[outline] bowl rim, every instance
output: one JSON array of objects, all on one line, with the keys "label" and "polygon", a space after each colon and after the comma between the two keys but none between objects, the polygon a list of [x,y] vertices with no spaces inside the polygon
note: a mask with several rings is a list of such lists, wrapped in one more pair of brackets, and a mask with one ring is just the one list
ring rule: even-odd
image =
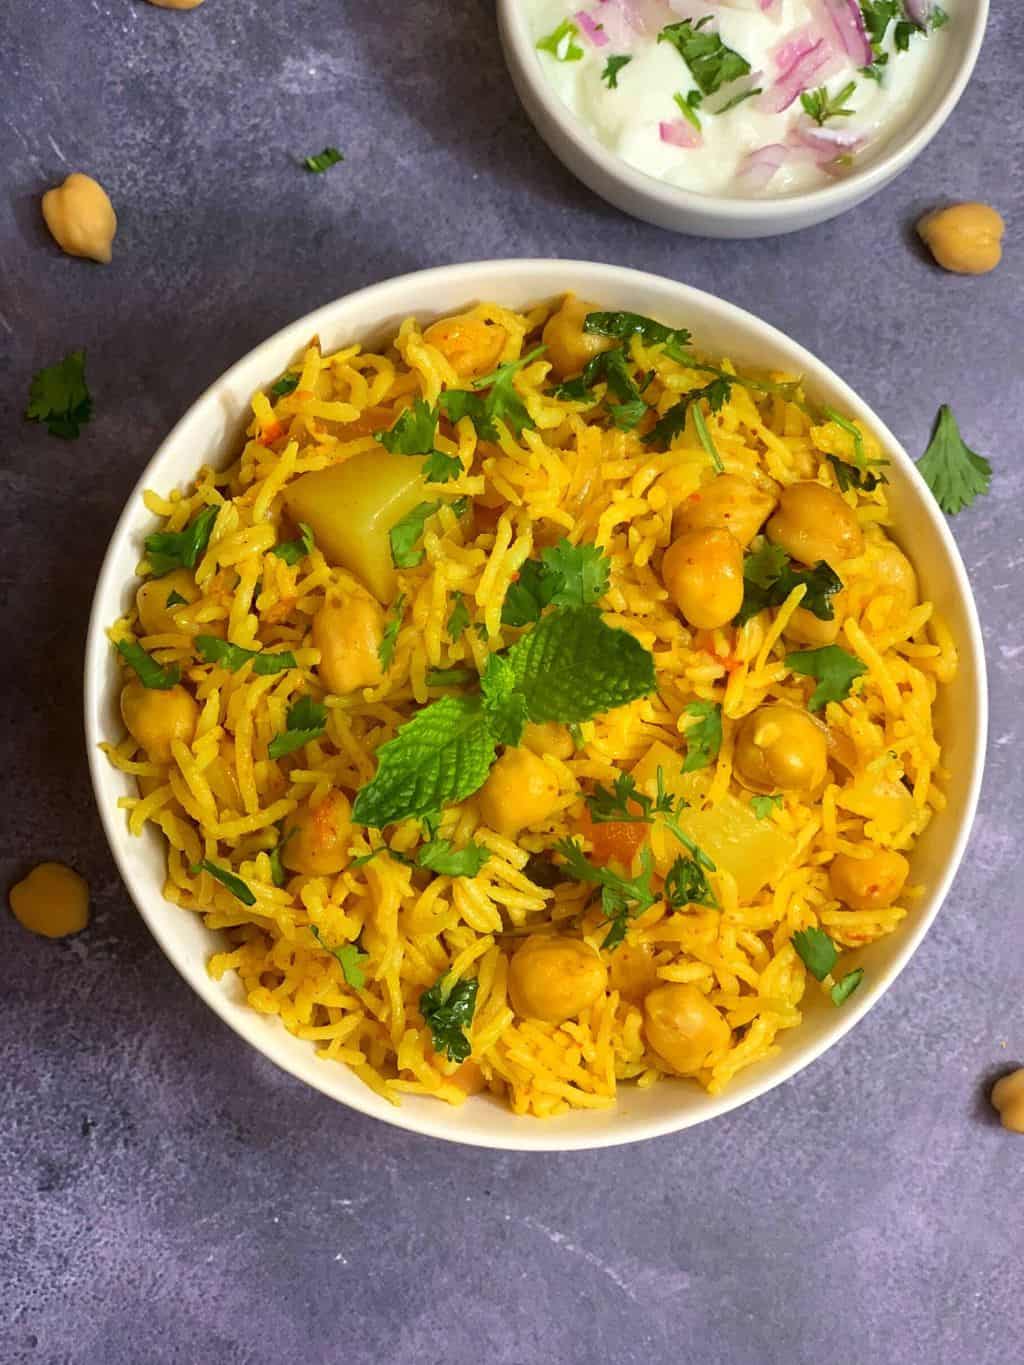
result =
[{"label": "bowl rim", "polygon": [[[964,854],[976,813],[985,764],[988,727],[987,669],[980,620],[967,572],[947,522],[901,443],[868,405],[828,365],[783,332],[739,306],[669,277],[606,263],[550,258],[509,258],[446,265],[402,274],[341,296],[281,328],[248,351],[199,395],[160,443],[131,490],[110,537],[92,599],[84,655],[84,729],[91,782],[103,829],[126,890],[163,953],[200,998],[243,1040],[285,1072],[359,1113],[420,1135],[493,1150],[558,1152],[612,1147],[679,1132],[721,1116],[769,1092],[810,1065],[842,1039],[893,985],[920,945],[944,903]],[[682,1109],[662,1119],[625,1120],[621,1127],[590,1135],[558,1134],[550,1122],[508,1116],[510,1128],[500,1137],[458,1130],[457,1111],[439,1103],[437,1116],[387,1104],[366,1086],[341,1097],[330,1085],[328,1068],[307,1075],[258,1035],[254,1024],[264,1016],[237,1009],[206,969],[206,960],[196,964],[176,943],[169,903],[128,864],[129,835],[121,810],[103,794],[111,769],[98,744],[108,738],[99,725],[110,661],[107,600],[119,601],[126,585],[116,570],[117,547],[137,533],[142,492],[160,478],[160,467],[192,420],[208,408],[212,416],[233,379],[266,352],[297,349],[311,336],[336,325],[337,314],[376,303],[379,318],[389,317],[388,305],[415,283],[446,290],[460,300],[477,296],[475,281],[518,272],[545,280],[530,289],[539,297],[556,296],[572,286],[574,273],[586,272],[595,293],[603,286],[593,278],[604,276],[609,287],[668,287],[684,307],[688,301],[745,331],[755,333],[765,348],[789,351],[814,383],[833,386],[845,410],[869,422],[905,476],[927,494],[923,505],[942,543],[964,617],[977,684],[971,764],[963,817],[945,856],[945,869],[930,888],[931,910],[903,932],[887,973],[852,998],[823,1039],[798,1049],[773,1075],[735,1086],[714,1098],[713,1113]]]},{"label": "bowl rim", "polygon": [[[604,146],[566,106],[545,77],[532,41],[522,0],[497,0],[499,25],[506,42],[505,49],[510,65],[513,60],[531,92],[578,156],[594,165],[633,194],[669,212],[721,219],[737,224],[759,218],[769,224],[798,218],[805,212],[831,217],[862,201],[902,171],[929,143],[951,115],[973,73],[988,24],[989,0],[973,0],[976,6],[955,76],[930,116],[912,136],[893,140],[889,148],[876,160],[835,182],[789,196],[769,198],[704,195],[672,185],[635,167]],[[577,175],[570,159],[566,164]]]}]

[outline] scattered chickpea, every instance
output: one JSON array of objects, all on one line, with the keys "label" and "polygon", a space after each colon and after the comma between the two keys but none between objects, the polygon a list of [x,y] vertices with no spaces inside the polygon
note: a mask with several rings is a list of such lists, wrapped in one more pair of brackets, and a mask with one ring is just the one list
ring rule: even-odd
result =
[{"label": "scattered chickpea", "polygon": [[167,601],[173,592],[190,604],[199,595],[191,570],[181,568],[160,577],[146,579],[136,592],[136,604],[142,631],[146,636],[179,632],[173,616],[174,607],[167,607]]},{"label": "scattered chickpea", "polygon": [[197,702],[183,686],[176,685],[167,690],[147,689],[138,680],[127,683],[122,691],[120,704],[123,721],[128,731],[153,763],[170,764],[172,756],[171,743],[178,738],[187,744],[193,739],[199,712]]},{"label": "scattered chickpea", "polygon": [[662,560],[661,575],[668,593],[689,624],[698,629],[717,629],[730,621],[741,608],[743,597],[743,556],[740,544],[730,531],[722,529],[696,529],[682,533],[669,547]]},{"label": "scattered chickpea", "polygon": [[907,859],[894,850],[879,849],[866,859],[854,858],[846,854],[837,854],[830,865],[829,872],[830,885],[834,895],[852,909],[864,911],[885,908],[893,904],[903,890],[910,868]]},{"label": "scattered chickpea", "polygon": [[607,971],[598,953],[582,940],[556,936],[535,936],[528,939],[513,957],[509,968],[508,987],[512,1005],[519,1017],[540,1019],[552,1023],[560,1023],[579,1014],[600,996],[607,984]]},{"label": "scattered chickpea", "polygon": [[560,797],[559,784],[551,768],[536,754],[525,748],[510,748],[495,763],[479,795],[479,805],[483,820],[492,829],[510,839],[525,828],[538,824],[552,815],[558,807]]},{"label": "scattered chickpea", "polygon": [[61,938],[80,932],[88,923],[89,892],[87,883],[80,875],[63,864],[47,862],[35,867],[26,877],[11,888],[9,895],[11,910],[21,925],[34,933],[51,938]]},{"label": "scattered chickpea", "polygon": [[423,334],[423,340],[441,351],[460,378],[478,378],[494,370],[499,361],[508,336],[504,327],[466,313],[439,320],[428,327]]},{"label": "scattered chickpea", "polygon": [[149,0],[150,3],[157,7],[178,10],[190,10],[196,8],[205,1],[203,0]]},{"label": "scattered chickpea", "polygon": [[112,256],[112,246],[117,227],[117,218],[107,193],[96,180],[84,174],[76,172],[69,175],[61,185],[47,191],[42,197],[42,214],[49,230],[61,249],[69,255],[91,259],[100,263],[110,263]]},{"label": "scattered chickpea", "polygon": [[342,792],[332,789],[324,799],[313,807],[306,801],[286,818],[281,856],[284,866],[297,873],[312,876],[328,876],[340,872],[348,863],[348,846],[352,828],[350,803]]},{"label": "scattered chickpea", "polygon": [[785,703],[769,703],[759,707],[743,718],[737,730],[734,753],[734,772],[741,784],[750,790],[764,794],[778,791],[811,793],[819,789],[827,774],[828,747],[826,732],[809,714]]},{"label": "scattered chickpea", "polygon": [[653,946],[645,942],[630,942],[626,941],[612,953],[609,964],[609,982],[612,989],[618,991],[623,999],[638,1003],[658,985],[657,968],[655,963]]},{"label": "scattered chickpea", "polygon": [[313,618],[312,629],[313,644],[322,654],[318,668],[320,677],[329,692],[340,695],[346,695],[360,688],[376,685],[384,678],[379,655],[384,630],[383,613],[378,603],[368,596],[357,595],[348,599],[344,604],[329,602],[319,609]]},{"label": "scattered chickpea", "polygon": [[917,232],[939,265],[950,272],[975,275],[989,273],[999,264],[1002,256],[1001,243],[1004,231],[1004,220],[995,209],[983,203],[967,202],[933,211],[919,219]]},{"label": "scattered chickpea", "polygon": [[561,307],[547,322],[543,330],[542,341],[547,348],[546,358],[550,361],[556,376],[562,380],[580,372],[588,360],[599,353],[611,348],[614,344],[612,338],[584,332],[583,323],[588,313],[599,311],[596,305],[567,295]]},{"label": "scattered chickpea", "polygon": [[833,644],[837,638],[843,618],[846,614],[845,593],[841,591],[830,598],[833,614],[832,620],[823,620],[807,609],[800,606],[792,613],[783,631],[785,638],[796,643],[817,647]]},{"label": "scattered chickpea", "polygon": [[991,1103],[1000,1115],[1003,1127],[1013,1132],[1024,1133],[1024,1067],[1002,1077],[997,1081],[991,1092]]},{"label": "scattered chickpea", "polygon": [[684,499],[676,508],[673,527],[675,533],[716,528],[728,530],[744,549],[748,546],[776,506],[777,498],[741,475],[722,474],[715,477]]},{"label": "scattered chickpea", "polygon": [[731,1039],[731,1030],[726,1020],[695,985],[674,983],[660,986],[648,993],[644,1001],[644,1031],[648,1044],[673,1071],[683,1075],[691,1075],[705,1067],[714,1054],[724,1051]]},{"label": "scattered chickpea", "polygon": [[805,564],[812,565],[824,560],[834,568],[843,561],[861,555],[863,548],[863,535],[855,514],[839,493],[814,480],[794,482],[782,491],[778,508],[767,524],[766,533],[770,541],[782,547],[789,555]]}]

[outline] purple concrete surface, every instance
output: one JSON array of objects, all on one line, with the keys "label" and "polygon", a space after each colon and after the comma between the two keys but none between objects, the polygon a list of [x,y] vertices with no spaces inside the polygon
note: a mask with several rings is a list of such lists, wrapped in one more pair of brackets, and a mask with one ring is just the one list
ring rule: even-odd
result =
[{"label": "purple concrete surface", "polygon": [[[491,6],[483,1],[214,0],[187,14],[131,0],[8,0],[2,7],[0,342],[4,444],[0,509],[5,815],[0,867],[4,889],[38,859],[64,858],[90,879],[94,920],[77,940],[51,944],[0,915],[4,999],[0,1019],[0,1361],[4,1365],[371,1365],[602,1362],[686,1365],[1002,1365],[1024,1354],[1021,1272],[1024,1140],[1001,1131],[985,1105],[986,1081],[1024,1057],[1021,811],[1024,807],[1021,455],[1024,184],[1019,110],[1024,34],[1012,4],[997,0],[978,71],[951,123],[904,177],[838,223],[761,244],[688,240],[625,218],[578,185],[534,135],[505,75]],[[162,435],[208,383],[257,341],[322,301],[423,265],[515,254],[621,261],[685,280],[742,304],[807,344],[856,387],[915,453],[922,450],[939,403],[951,401],[969,440],[997,469],[992,495],[956,518],[955,532],[974,581],[988,644],[993,710],[987,781],[971,848],[940,921],[896,987],[845,1041],[798,1078],[742,1111],[679,1137],[587,1156],[506,1156],[419,1139],[354,1115],[280,1073],[214,1019],[162,958],[120,884],[92,805],[80,726],[80,669],[88,603],[105,544],[128,491]],[[972,281],[938,273],[911,239],[914,217],[940,200],[992,199],[1010,221],[1006,260],[996,274]],[[104,269],[60,255],[41,226],[38,196],[74,168],[94,173],[110,191],[121,221],[114,264]],[[85,344],[97,415],[78,443],[64,444],[21,420],[32,371]],[[295,158],[334,142],[347,159],[323,178],[304,174]]]}]

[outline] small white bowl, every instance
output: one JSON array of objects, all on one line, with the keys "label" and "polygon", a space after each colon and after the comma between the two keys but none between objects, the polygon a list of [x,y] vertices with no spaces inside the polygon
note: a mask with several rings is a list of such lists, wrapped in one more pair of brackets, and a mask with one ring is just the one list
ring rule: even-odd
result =
[{"label": "small white bowl", "polygon": [[[683,1129],[743,1105],[802,1069],[845,1034],[885,992],[910,958],[940,907],[965,848],[981,782],[987,719],[985,664],[977,615],[966,573],[944,517],[905,452],[867,405],[821,362],[775,329],[734,306],[674,281],[609,265],[559,260],[508,260],[449,266],[399,277],[331,303],[280,331],[239,361],[198,400],[169,434],[145,470],[113,533],[94,596],[85,658],[85,725],[92,779],[104,829],[129,892],[166,955],[198,994],[248,1042],[281,1067],[354,1109],[420,1133],[498,1149],[569,1150],[615,1145]],[[841,1010],[809,990],[804,1024],[782,1035],[779,1055],[742,1072],[725,1094],[712,1097],[690,1082],[666,1082],[645,1090],[623,1085],[616,1109],[578,1112],[546,1121],[518,1118],[490,1097],[474,1097],[458,1110],[426,1098],[408,1096],[397,1110],[363,1085],[346,1067],[318,1060],[312,1044],[295,1039],[277,1021],[249,1009],[234,975],[215,983],[205,967],[220,938],[206,929],[198,915],[167,902],[162,895],[165,865],[163,839],[151,826],[143,838],[130,837],[118,798],[135,794],[134,781],[111,767],[97,746],[124,733],[118,713],[118,670],[105,630],[131,603],[144,536],[154,528],[140,496],[145,487],[163,491],[189,483],[202,463],[224,464],[237,447],[252,392],[276,378],[315,333],[327,348],[387,338],[410,313],[427,320],[488,299],[519,309],[567,290],[612,309],[630,309],[691,330],[701,347],[744,365],[802,373],[813,397],[869,424],[892,459],[890,478],[898,532],[911,547],[926,597],[934,600],[958,642],[962,663],[956,681],[943,691],[937,710],[950,778],[947,809],[937,814],[913,855],[913,879],[928,889],[896,933],[856,955],[867,971],[863,986]]]},{"label": "small white bowl", "polygon": [[792,196],[736,198],[701,194],[678,188],[640,171],[606,148],[564,104],[543,73],[522,0],[498,0],[499,31],[510,73],[521,102],[547,145],[582,182],[615,206],[636,217],[674,231],[717,238],[758,238],[788,233],[829,220],[869,198],[896,177],[926,147],[952,113],[974,69],[988,19],[988,0],[956,0],[956,22],[950,27],[932,85],[911,121],[873,156],[867,152],[862,165],[837,182]]}]

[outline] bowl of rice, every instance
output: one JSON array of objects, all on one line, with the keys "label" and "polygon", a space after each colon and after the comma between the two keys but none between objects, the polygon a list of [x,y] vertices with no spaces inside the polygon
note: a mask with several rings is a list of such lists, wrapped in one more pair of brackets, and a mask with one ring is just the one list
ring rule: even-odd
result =
[{"label": "bowl of rice", "polygon": [[564,1150],[614,1145],[680,1130],[743,1104],[798,1072],[846,1033],[896,979],[937,913],[964,851],[979,792],[987,727],[984,658],[972,590],[945,520],[907,455],[871,410],[819,360],[749,313],[674,281],[599,263],[518,260],[442,267],[374,285],[298,320],[240,360],[191,407],[148,464],[115,529],[96,589],[86,652],[86,731],[97,806],[125,884],[162,949],[197,993],[248,1042],[291,1074],[361,1112],[427,1135],[494,1148]]}]

